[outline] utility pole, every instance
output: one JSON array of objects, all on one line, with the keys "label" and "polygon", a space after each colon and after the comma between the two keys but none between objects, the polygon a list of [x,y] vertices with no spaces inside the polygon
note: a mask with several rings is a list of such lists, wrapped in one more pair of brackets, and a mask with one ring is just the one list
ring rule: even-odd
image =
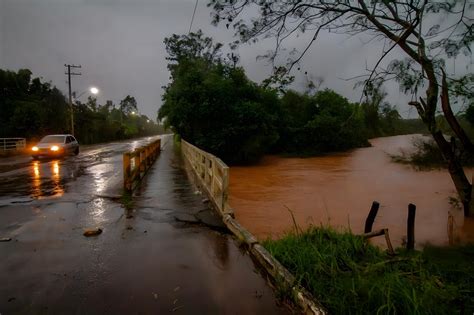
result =
[{"label": "utility pole", "polygon": [[69,98],[71,127],[70,133],[73,135],[74,135],[74,126],[73,107],[72,100],[71,81],[71,75],[81,75],[81,73],[75,73],[71,72],[71,68],[81,68],[81,65],[66,64],[63,66],[67,67],[67,72],[65,73],[68,77]]}]

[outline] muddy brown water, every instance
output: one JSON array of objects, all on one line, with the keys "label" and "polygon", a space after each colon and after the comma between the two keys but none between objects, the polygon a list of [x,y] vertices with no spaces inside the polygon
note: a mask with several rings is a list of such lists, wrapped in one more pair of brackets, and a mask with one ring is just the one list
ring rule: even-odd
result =
[{"label": "muddy brown water", "polygon": [[[457,242],[474,242],[474,219],[464,219],[462,211],[449,199],[456,196],[453,184],[446,170],[417,171],[411,166],[392,162],[389,154],[399,154],[401,150],[408,151],[413,150],[412,139],[420,135],[411,135],[371,139],[372,147],[358,149],[348,152],[319,157],[305,158],[288,158],[276,156],[266,156],[258,165],[245,167],[230,167],[230,204],[234,209],[238,220],[260,239],[281,237],[285,233],[293,228],[293,223],[287,207],[293,212],[299,227],[305,228],[311,225],[330,225],[341,229],[349,228],[355,233],[362,233],[367,215],[374,199],[381,204],[373,229],[388,228],[392,243],[396,246],[402,245],[406,234],[406,223],[409,203],[414,203],[417,207],[415,227],[415,239],[417,248],[426,244],[445,245],[449,243],[448,232],[448,213],[454,216],[454,228],[453,239]],[[382,236],[373,241],[383,247],[384,241]],[[467,169],[468,178],[472,179],[473,169]]]}]

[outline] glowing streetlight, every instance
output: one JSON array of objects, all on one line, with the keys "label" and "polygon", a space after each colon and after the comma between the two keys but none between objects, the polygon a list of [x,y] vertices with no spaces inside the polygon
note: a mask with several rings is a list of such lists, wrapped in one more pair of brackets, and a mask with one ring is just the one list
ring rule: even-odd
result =
[{"label": "glowing streetlight", "polygon": [[[73,97],[75,102],[83,95],[88,92],[87,91],[87,90],[85,91],[84,91],[78,95],[76,94],[78,93],[74,92],[72,94]],[[96,87],[91,87],[88,91],[92,94],[95,95],[97,95],[99,93],[99,89]]]}]

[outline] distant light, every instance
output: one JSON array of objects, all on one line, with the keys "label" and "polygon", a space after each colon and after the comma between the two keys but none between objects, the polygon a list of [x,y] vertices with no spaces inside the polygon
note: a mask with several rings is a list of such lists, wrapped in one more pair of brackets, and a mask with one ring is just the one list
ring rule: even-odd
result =
[{"label": "distant light", "polygon": [[91,87],[90,90],[91,93],[95,95],[99,93],[99,89],[95,87]]},{"label": "distant light", "polygon": [[131,114],[134,115],[137,113],[134,111],[132,111]]},{"label": "distant light", "polygon": [[149,121],[151,120],[147,119],[147,123],[151,122]]}]

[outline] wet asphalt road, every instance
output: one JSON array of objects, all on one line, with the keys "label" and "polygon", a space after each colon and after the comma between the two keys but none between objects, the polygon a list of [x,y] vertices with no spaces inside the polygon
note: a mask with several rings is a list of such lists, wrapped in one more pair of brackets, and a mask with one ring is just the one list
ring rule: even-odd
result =
[{"label": "wet asphalt road", "polygon": [[[30,157],[0,158],[0,238],[12,238],[10,242],[0,242],[0,314],[237,314],[286,314],[288,310],[278,306],[273,292],[256,270],[252,260],[240,250],[233,238],[219,230],[219,223],[187,178],[180,158],[172,144],[171,136],[162,140],[163,151],[127,208],[115,198],[121,193],[122,177],[121,160],[123,152],[134,148],[151,139],[85,147],[79,156],[62,159],[33,161]],[[99,227],[103,229],[102,235],[87,238],[82,235],[85,228]]]}]

